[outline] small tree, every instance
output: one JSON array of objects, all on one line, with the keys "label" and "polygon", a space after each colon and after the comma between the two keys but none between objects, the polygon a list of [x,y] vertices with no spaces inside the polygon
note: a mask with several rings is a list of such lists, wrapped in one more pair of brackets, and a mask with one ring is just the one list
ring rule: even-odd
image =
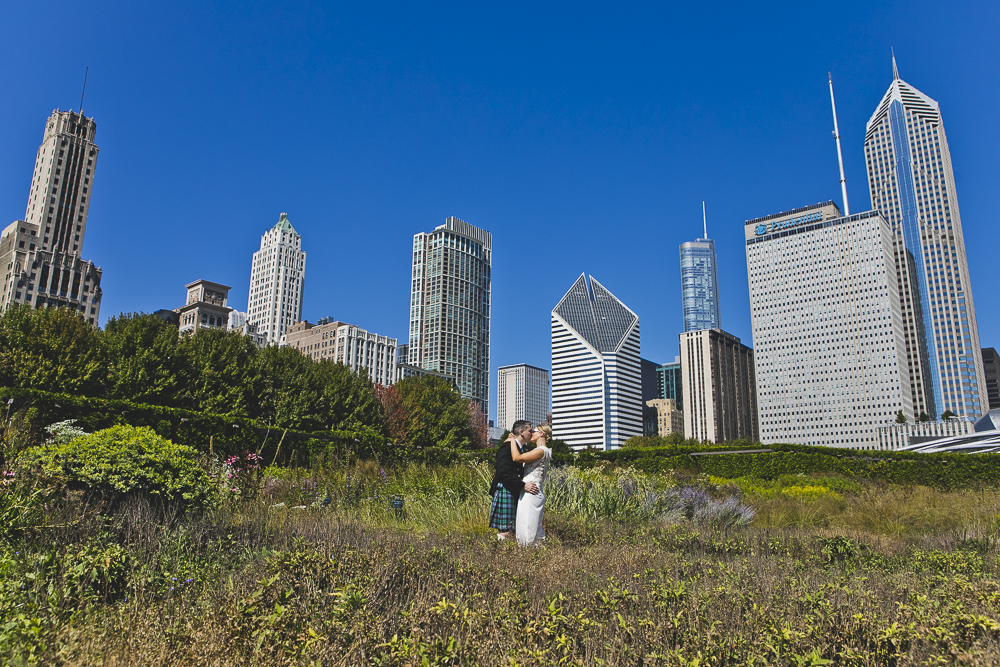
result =
[{"label": "small tree", "polygon": [[945,410],[941,415],[941,420],[945,421],[953,418],[957,416],[955,413],[950,410]]},{"label": "small tree", "polygon": [[473,399],[468,402],[469,418],[469,425],[473,435],[472,447],[476,449],[481,449],[489,447],[491,445],[489,437],[489,423],[479,401]]},{"label": "small tree", "polygon": [[932,421],[932,418],[925,412],[921,412],[918,418],[919,423],[920,422],[928,422]]},{"label": "small tree", "polygon": [[895,422],[899,424],[903,424],[907,423],[907,419],[902,410],[901,409],[897,411]]}]

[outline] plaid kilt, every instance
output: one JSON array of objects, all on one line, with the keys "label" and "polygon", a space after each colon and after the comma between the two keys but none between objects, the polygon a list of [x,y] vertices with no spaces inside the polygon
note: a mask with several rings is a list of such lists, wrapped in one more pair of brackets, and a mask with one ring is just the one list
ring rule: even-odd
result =
[{"label": "plaid kilt", "polygon": [[493,495],[489,526],[502,532],[506,532],[514,529],[515,523],[515,503],[513,498],[506,488],[499,484]]}]

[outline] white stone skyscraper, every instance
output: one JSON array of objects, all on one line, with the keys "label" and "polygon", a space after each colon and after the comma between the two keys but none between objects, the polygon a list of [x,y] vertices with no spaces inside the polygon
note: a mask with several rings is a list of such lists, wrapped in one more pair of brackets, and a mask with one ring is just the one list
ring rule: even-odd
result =
[{"label": "white stone skyscraper", "polygon": [[90,324],[98,324],[101,298],[101,269],[80,258],[92,194],[94,175],[99,148],[95,145],[96,122],[78,112],[55,110],[47,121],[42,143],[38,148],[25,219],[13,222],[0,233],[0,262],[4,271],[3,290],[0,294],[0,312],[12,303],[23,303],[38,307],[66,307],[79,312]]},{"label": "white stone skyscraper", "polygon": [[938,103],[900,79],[893,57],[893,81],[866,127],[865,151],[868,179],[872,204],[890,224],[902,313],[904,345],[915,413],[936,417],[946,410],[975,419],[986,413],[987,396],[981,351],[952,164]]},{"label": "white stone skyscraper", "polygon": [[414,234],[413,244],[408,363],[413,366],[455,377],[458,390],[464,398],[477,401],[484,414],[488,414],[491,288],[492,235],[453,216],[431,232]]},{"label": "white stone skyscraper", "polygon": [[582,274],[551,312],[552,360],[552,425],[554,437],[577,449],[592,447],[604,450],[621,447],[628,438],[643,435],[639,317],[591,276],[589,287],[585,274]]},{"label": "white stone skyscraper", "polygon": [[879,428],[893,423],[898,411],[913,420],[898,287],[894,269],[892,232],[886,220],[875,210],[844,217],[832,200],[824,203],[745,221],[745,242],[752,324],[760,441],[875,450]]},{"label": "white stone skyscraper", "polygon": [[254,253],[252,262],[247,321],[255,326],[268,344],[277,344],[290,326],[301,320],[306,254],[302,249],[302,238],[290,223],[286,213],[282,212],[276,225],[265,233],[261,239],[260,250]]}]

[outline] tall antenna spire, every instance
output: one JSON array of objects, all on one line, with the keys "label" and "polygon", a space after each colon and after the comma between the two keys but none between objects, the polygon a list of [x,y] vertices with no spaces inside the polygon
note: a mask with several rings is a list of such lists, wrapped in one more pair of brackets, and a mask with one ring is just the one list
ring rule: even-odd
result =
[{"label": "tall antenna spire", "polygon": [[702,203],[703,205],[703,229],[704,237],[702,238],[708,239],[707,230],[707,219],[705,209],[705,204],[704,199]]},{"label": "tall antenna spire", "polygon": [[844,207],[844,216],[850,216],[844,169],[841,146],[834,95],[832,80],[832,74],[828,72],[828,76],[834,125],[834,129],[833,134],[836,141],[840,175],[840,181],[842,192],[842,196]]},{"label": "tall antenna spire", "polygon": [[896,61],[893,48],[891,46],[893,77],[894,80],[899,80],[900,78],[898,72]]},{"label": "tall antenna spire", "polygon": [[85,79],[83,85],[83,89],[81,95],[81,100],[79,110],[80,115],[83,116],[83,104],[85,92],[86,87],[87,77],[89,73],[89,65],[85,71]]}]

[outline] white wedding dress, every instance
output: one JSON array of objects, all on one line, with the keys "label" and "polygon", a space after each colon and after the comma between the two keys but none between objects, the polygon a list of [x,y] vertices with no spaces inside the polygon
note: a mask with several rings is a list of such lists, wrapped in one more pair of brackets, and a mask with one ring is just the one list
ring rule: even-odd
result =
[{"label": "white wedding dress", "polygon": [[540,446],[544,453],[542,458],[526,465],[522,479],[525,483],[534,482],[539,486],[539,494],[530,494],[522,491],[518,502],[516,514],[516,539],[520,546],[538,545],[545,537],[542,522],[542,518],[545,500],[544,491],[544,485],[549,469],[552,452],[548,447]]}]

